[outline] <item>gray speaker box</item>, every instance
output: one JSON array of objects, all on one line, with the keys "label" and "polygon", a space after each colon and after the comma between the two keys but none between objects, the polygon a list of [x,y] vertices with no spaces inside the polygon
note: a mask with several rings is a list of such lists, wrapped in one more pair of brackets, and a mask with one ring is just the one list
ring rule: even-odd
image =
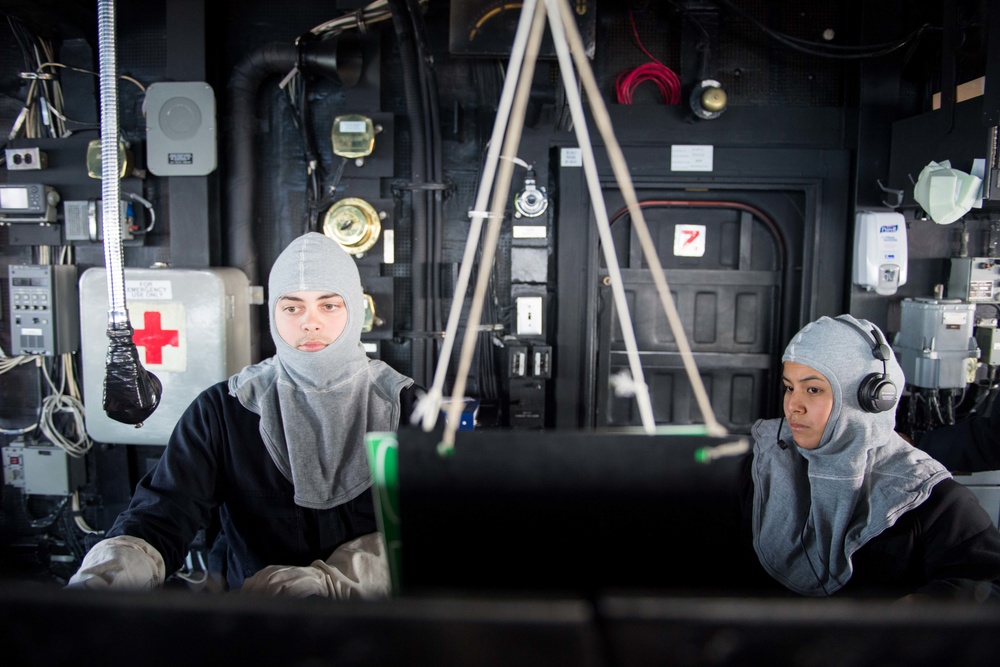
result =
[{"label": "gray speaker box", "polygon": [[160,176],[199,176],[211,173],[217,167],[217,131],[215,95],[212,87],[207,82],[162,82],[150,85],[146,92],[144,105],[146,117],[147,143],[147,167],[151,173]]}]

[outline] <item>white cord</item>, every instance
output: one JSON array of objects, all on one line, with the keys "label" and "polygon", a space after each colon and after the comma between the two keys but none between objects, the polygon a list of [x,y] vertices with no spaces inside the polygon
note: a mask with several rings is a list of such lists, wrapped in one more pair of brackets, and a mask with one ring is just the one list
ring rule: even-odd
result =
[{"label": "white cord", "polygon": [[573,75],[573,67],[567,44],[567,36],[563,24],[565,20],[553,0],[545,0],[549,13],[549,24],[552,32],[575,131],[582,155],[585,175],[611,283],[613,297],[623,335],[632,376],[632,385],[638,405],[641,420],[645,433],[652,434],[655,430],[655,422],[648,387],[645,381],[625,291],[597,170],[596,163],[576,79]]},{"label": "white cord", "polygon": [[17,366],[39,360],[41,358],[36,355],[20,355],[13,357],[9,357],[2,353],[0,349],[0,374],[7,373]]},{"label": "white cord", "polygon": [[[434,428],[443,402],[443,389],[464,301],[467,291],[484,220],[490,215],[485,212],[500,158],[502,140],[507,127],[517,84],[517,77],[506,77],[504,83],[490,140],[487,155],[474,206],[470,212],[471,222],[447,323],[442,348],[439,354],[434,380],[429,391],[417,401],[411,420],[412,424],[422,423],[422,428],[428,432]],[[520,71],[524,56],[537,0],[526,0],[522,9],[512,48],[510,67],[513,71]]]},{"label": "white cord", "polygon": [[[434,380],[428,393],[418,400],[411,421],[429,431],[434,427],[443,401],[443,386],[484,216],[490,220],[474,296],[472,300],[451,402],[448,409],[442,446],[452,447],[460,419],[464,391],[488,281],[514,164],[520,162],[516,155],[523,125],[524,105],[528,90],[523,73],[533,71],[547,6],[552,31],[577,136],[583,155],[585,172],[612,286],[633,377],[630,386],[636,395],[644,430],[653,434],[655,425],[648,388],[645,382],[604,201],[596,170],[596,165],[569,53],[575,58],[599,129],[607,145],[614,173],[634,219],[641,246],[647,260],[709,434],[722,436],[727,432],[716,420],[700,377],[655,249],[636,199],[629,173],[584,51],[576,26],[567,6],[557,0],[545,0],[545,6],[529,0],[523,4],[508,70],[519,74],[515,77],[506,76],[482,179],[471,215],[472,220]],[[500,169],[489,215],[483,213],[498,162]],[[496,152],[512,107],[511,131],[505,135],[502,156]],[[515,88],[517,97],[512,105],[510,99]]]},{"label": "white cord", "polygon": [[104,534],[104,531],[94,529],[88,525],[80,514],[81,508],[79,498],[79,491],[75,490],[72,495],[72,502],[71,504],[75,522],[78,528],[83,532],[89,534]]},{"label": "white cord", "polygon": [[155,210],[151,202],[136,194],[128,192],[123,192],[122,196],[130,200],[142,204],[147,210],[150,217],[150,222],[143,231],[143,233],[148,233],[155,227],[156,219]]},{"label": "white cord", "polygon": [[[706,425],[707,433],[712,436],[722,436],[727,434],[725,428],[717,421],[694,360],[693,355],[666,280],[665,275],[636,196],[626,161],[614,133],[609,116],[589,63],[573,16],[567,3],[546,0],[546,3],[557,9],[561,14],[565,32],[592,110],[595,122],[604,140],[613,171],[627,205],[647,263],[676,342],[698,405]],[[554,41],[558,52],[563,41],[555,37]]]},{"label": "white cord", "polygon": [[[490,213],[474,295],[472,299],[451,401],[448,408],[442,446],[446,449],[454,446],[455,434],[460,423],[460,417],[464,404],[464,394],[467,377],[472,360],[486,292],[501,228],[514,166],[513,160],[500,160]],[[502,155],[515,157],[523,128],[525,112],[533,77],[521,75],[519,71],[510,121],[510,129],[504,138]],[[533,72],[545,25],[545,14],[543,6],[539,2],[535,9],[524,58],[523,71]]]},{"label": "white cord", "polygon": [[[62,360],[63,374],[58,388],[52,380],[44,364],[39,364],[42,372],[53,393],[43,399],[39,424],[42,433],[54,444],[75,458],[81,458],[92,448],[93,444],[86,432],[84,420],[84,406],[79,397],[79,390],[72,371],[72,359],[70,353],[65,353]],[[72,432],[76,437],[66,436],[55,425],[55,415],[68,412],[72,418]],[[70,384],[69,394],[63,392],[65,384]]]},{"label": "white cord", "polygon": [[361,9],[325,22],[312,28],[309,32],[314,35],[322,35],[327,33],[336,32],[349,28],[357,28],[364,31],[369,24],[385,20],[391,18],[391,11],[388,6],[387,0],[375,0]]},{"label": "white cord", "polygon": [[206,583],[208,576],[207,567],[203,556],[200,551],[195,552],[201,569],[195,569],[191,549],[186,555],[184,568],[177,570],[174,574],[179,578],[199,589]]}]

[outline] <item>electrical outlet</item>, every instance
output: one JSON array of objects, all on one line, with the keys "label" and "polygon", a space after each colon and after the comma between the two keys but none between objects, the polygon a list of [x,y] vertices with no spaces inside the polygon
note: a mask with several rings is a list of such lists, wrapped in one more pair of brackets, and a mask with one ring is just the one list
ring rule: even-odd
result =
[{"label": "electrical outlet", "polygon": [[510,378],[525,378],[528,374],[528,350],[526,346],[518,345],[508,345],[509,365],[508,372]]},{"label": "electrical outlet", "polygon": [[47,154],[36,148],[9,148],[5,149],[6,162],[8,170],[12,171],[17,170],[35,170],[47,168]]},{"label": "electrical outlet", "polygon": [[534,345],[531,349],[531,358],[532,362],[531,375],[537,378],[550,378],[552,374],[552,347],[545,345]]}]

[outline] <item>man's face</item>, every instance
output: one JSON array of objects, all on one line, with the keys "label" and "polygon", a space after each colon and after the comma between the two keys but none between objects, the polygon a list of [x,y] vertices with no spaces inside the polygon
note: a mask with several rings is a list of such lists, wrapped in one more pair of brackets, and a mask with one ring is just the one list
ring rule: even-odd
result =
[{"label": "man's face", "polygon": [[783,373],[784,396],[783,403],[785,418],[792,430],[795,443],[801,448],[810,450],[818,447],[833,408],[834,400],[832,387],[824,375],[812,368],[796,362],[783,362]]},{"label": "man's face", "polygon": [[275,308],[275,323],[277,331],[283,340],[297,349],[308,352],[319,351],[336,340],[344,331],[348,318],[348,311],[344,299],[339,295],[322,291],[310,290],[290,292],[278,299]]}]

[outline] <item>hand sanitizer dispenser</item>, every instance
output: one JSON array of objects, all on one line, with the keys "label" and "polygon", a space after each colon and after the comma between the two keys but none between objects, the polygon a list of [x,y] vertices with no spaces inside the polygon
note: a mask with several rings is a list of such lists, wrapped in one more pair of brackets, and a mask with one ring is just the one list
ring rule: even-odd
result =
[{"label": "hand sanitizer dispenser", "polygon": [[902,214],[894,212],[858,212],[856,220],[854,243],[854,269],[853,282],[869,291],[873,290],[880,295],[894,295],[898,288],[907,282],[907,240],[905,219]]}]

